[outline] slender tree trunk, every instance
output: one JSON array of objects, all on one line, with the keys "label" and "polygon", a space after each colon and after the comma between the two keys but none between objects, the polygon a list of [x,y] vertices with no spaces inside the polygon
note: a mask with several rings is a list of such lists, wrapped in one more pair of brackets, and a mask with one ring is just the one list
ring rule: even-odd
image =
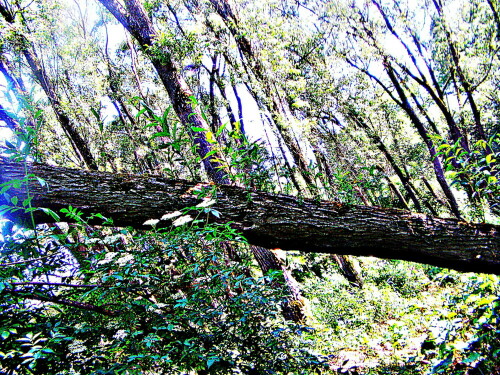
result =
[{"label": "slender tree trunk", "polygon": [[10,115],[8,111],[0,104],[0,121],[3,121],[9,129],[13,132],[24,132],[18,121]]},{"label": "slender tree trunk", "polygon": [[459,207],[447,181],[445,179],[443,167],[432,140],[429,135],[427,130],[414,111],[410,103],[404,90],[396,76],[394,71],[389,61],[387,59],[384,63],[386,71],[398,94],[400,101],[397,102],[404,111],[405,111],[425,143],[428,149],[434,169],[436,177],[450,205],[452,213],[458,218],[461,218]]},{"label": "slender tree trunk", "polygon": [[346,255],[332,254],[332,258],[341,270],[342,274],[348,281],[351,285],[362,289],[363,284],[363,280],[358,269],[355,266],[352,260],[347,257]]},{"label": "slender tree trunk", "polygon": [[422,212],[422,208],[420,203],[417,197],[409,185],[409,177],[403,173],[403,172],[396,162],[396,161],[385,145],[380,137],[372,131],[368,125],[361,116],[357,113],[351,110],[349,111],[349,115],[359,127],[361,127],[372,141],[375,146],[379,149],[387,160],[398,177],[415,207],[416,211]]},{"label": "slender tree trunk", "polygon": [[[7,88],[13,91],[15,96],[20,103],[32,105],[30,98],[23,80],[20,76],[16,76],[13,72],[11,63],[7,60],[5,56],[1,56],[0,63],[0,71],[7,82]],[[12,116],[1,106],[1,116],[3,120],[12,131],[21,133],[25,133],[25,131],[17,119]],[[27,118],[24,126],[36,130],[36,120],[33,115],[33,113],[27,113]],[[35,110],[38,110],[35,105]]]},{"label": "slender tree trunk", "polygon": [[243,134],[245,134],[245,129],[243,116],[243,112],[242,101],[237,88],[236,84],[232,83],[232,87],[233,93],[235,96],[237,102],[238,112],[238,120],[240,123],[240,129]]},{"label": "slender tree trunk", "polygon": [[438,156],[432,140],[425,126],[416,113],[408,98],[407,92],[405,90],[405,83],[401,80],[393,66],[389,56],[383,53],[371,30],[366,25],[367,19],[360,13],[360,21],[372,44],[381,52],[384,69],[395,89],[397,96],[393,93],[393,91],[378,78],[372,74],[366,69],[355,64],[350,59],[346,57],[346,61],[352,66],[359,70],[378,83],[391,98],[407,115],[423,140],[428,149],[435,173],[437,179],[448,201],[452,212],[457,218],[461,217],[459,208],[453,193],[448,183],[445,178],[442,164]]},{"label": "slender tree trunk", "polygon": [[209,72],[209,109],[211,120],[210,126],[211,130],[214,134],[216,133],[221,124],[220,118],[218,114],[218,109],[216,106],[216,97],[215,93],[216,79],[218,68],[218,63],[217,56],[212,56],[212,66]]},{"label": "slender tree trunk", "polygon": [[[457,73],[458,79],[465,93],[473,115],[476,133],[479,139],[487,141],[487,136],[484,128],[482,124],[480,111],[477,105],[473,94],[471,85],[466,76],[460,64],[460,57],[452,38],[444,17],[442,8],[438,1],[432,0],[438,13],[443,27],[450,52],[452,65],[449,67]],[[491,150],[486,150],[490,153],[491,153]]]},{"label": "slender tree trunk", "polygon": [[298,283],[284,264],[282,260],[279,259],[273,251],[259,246],[251,245],[250,248],[262,271],[265,274],[272,270],[281,270],[283,273],[283,279],[276,282],[278,283],[283,282],[286,292],[286,299],[283,304],[283,316],[288,320],[305,323],[305,316],[304,309],[306,302],[300,291],[300,287]]},{"label": "slender tree trunk", "polygon": [[289,110],[286,110],[287,103],[279,97],[279,92],[275,89],[275,84],[266,73],[264,66],[252,47],[251,41],[245,36],[239,28],[239,21],[227,0],[210,0],[210,2],[218,14],[224,21],[227,27],[234,38],[241,53],[244,57],[249,68],[261,85],[264,92],[267,98],[264,101],[269,110],[274,123],[292,155],[294,161],[298,168],[303,179],[310,185],[314,185],[314,181],[309,171],[309,164],[304,156],[299,143],[296,140],[292,130],[286,123],[292,116]]},{"label": "slender tree trunk", "polygon": [[[91,152],[88,144],[80,134],[76,126],[64,111],[62,107],[55,89],[52,83],[49,79],[35,51],[33,44],[27,39],[23,35],[19,34],[20,44],[22,46],[19,50],[26,60],[34,76],[43,89],[60,124],[70,140],[73,148],[77,156],[81,158],[89,169],[97,170],[98,166]],[[14,19],[13,15],[4,5],[0,4],[0,13],[7,23],[14,24]]]},{"label": "slender tree trunk", "polygon": [[486,0],[493,14],[493,15],[495,22],[497,33],[495,34],[497,34],[496,38],[499,39],[500,39],[500,18],[497,10],[492,0]]},{"label": "slender tree trunk", "polygon": [[[98,0],[102,5],[107,8],[138,42],[150,59],[161,81],[166,89],[173,107],[182,124],[186,127],[188,133],[197,147],[197,151],[201,158],[206,171],[212,181],[225,184],[229,183],[226,168],[218,161],[224,159],[217,153],[208,155],[212,148],[206,137],[205,132],[210,131],[210,127],[203,118],[199,109],[193,102],[193,93],[187,85],[171,57],[169,51],[153,43],[157,33],[151,21],[138,0],[125,0],[126,9],[115,0]],[[201,128],[205,131],[197,131],[192,128]]]},{"label": "slender tree trunk", "polygon": [[[338,266],[340,272],[349,282],[352,286],[362,287],[363,283],[363,280],[359,272],[352,272],[356,269],[353,259],[346,255],[335,254],[332,258]],[[324,174],[328,181],[331,189],[334,184],[332,171],[324,154],[319,149],[313,145],[313,150],[316,156],[320,170]],[[356,192],[365,205],[369,206],[370,203],[363,192],[359,187],[355,187]]]},{"label": "slender tree trunk", "polygon": [[[437,81],[433,70],[421,53],[421,57],[426,63],[427,71],[434,83],[434,88],[428,83],[426,76],[421,70],[416,57],[408,45],[397,32],[392,23],[389,17],[383,9],[380,3],[376,0],[372,0],[372,3],[376,6],[383,18],[389,31],[397,38],[404,47],[415,68],[417,69],[419,76],[413,74],[411,70],[407,68],[405,64],[398,64],[403,71],[407,74],[424,89],[430,96],[442,113],[448,125],[453,142],[459,142],[462,147],[467,151],[469,151],[469,147],[467,139],[462,133],[455,120],[452,113],[446,105],[443,99],[443,93]],[[418,38],[413,36],[413,41],[417,48],[417,51],[423,51]],[[430,123],[432,122],[426,112],[425,115]],[[413,100],[417,103],[416,96]],[[425,111],[421,108],[424,113]]]}]

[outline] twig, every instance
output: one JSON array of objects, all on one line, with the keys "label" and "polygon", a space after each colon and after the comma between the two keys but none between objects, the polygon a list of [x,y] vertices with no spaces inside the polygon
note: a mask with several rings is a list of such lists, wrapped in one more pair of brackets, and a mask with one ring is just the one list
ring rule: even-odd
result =
[{"label": "twig", "polygon": [[7,284],[20,286],[24,285],[31,286],[29,285],[38,286],[61,286],[65,287],[82,288],[92,288],[105,287],[109,287],[111,286],[107,286],[98,284],[92,284],[88,285],[82,284],[72,284],[56,282],[7,282],[9,283]]},{"label": "twig", "polygon": [[24,296],[25,293],[13,290],[8,290],[10,293],[25,297],[25,298],[35,300],[46,302],[51,302],[62,305],[78,308],[83,310],[92,311],[108,316],[118,316],[121,312],[106,309],[106,308],[88,303],[75,301],[62,298],[59,298],[55,296],[46,296],[32,295]]},{"label": "twig", "polygon": [[0,263],[0,267],[7,267],[15,265],[33,262],[48,258],[55,256],[57,254],[51,254],[49,255],[37,258],[20,261],[7,263]]}]

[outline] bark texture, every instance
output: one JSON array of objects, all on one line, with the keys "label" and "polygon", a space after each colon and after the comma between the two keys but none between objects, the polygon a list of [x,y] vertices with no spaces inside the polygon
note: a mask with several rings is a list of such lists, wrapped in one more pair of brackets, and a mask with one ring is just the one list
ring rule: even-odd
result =
[{"label": "bark texture", "polygon": [[284,319],[305,323],[307,318],[305,312],[306,299],[301,294],[300,286],[282,260],[271,250],[258,246],[252,245],[250,247],[253,255],[264,273],[265,274],[272,270],[281,270],[283,273],[283,279],[274,280],[277,287],[282,283],[284,283],[286,289],[287,295],[282,305]]},{"label": "bark texture", "polygon": [[[209,220],[221,222],[232,222],[232,226],[243,234],[251,244],[271,248],[338,254],[347,254],[407,260],[466,271],[500,274],[500,226],[482,223],[474,224],[455,219],[439,218],[400,210],[344,204],[331,201],[320,201],[248,190],[233,186],[216,186],[217,202],[212,207],[222,213],[220,219],[213,216]],[[35,179],[28,184],[33,206],[50,208],[56,211],[70,205],[86,213],[99,213],[114,220],[114,225],[147,228],[146,221],[153,219],[159,220],[158,226],[170,226],[172,221],[159,219],[167,213],[192,207],[202,202],[193,192],[198,184],[182,180],[171,180],[156,176],[144,176],[113,174],[93,171],[83,171],[37,164],[28,164],[28,171],[47,182],[44,187]],[[24,177],[24,165],[0,157],[0,184]],[[11,187],[8,193],[19,197],[19,203],[27,196],[26,184],[17,189]],[[55,221],[40,211],[34,211],[36,223]],[[4,215],[17,220],[27,217],[22,210]],[[0,204],[6,204],[5,197],[1,195]]]}]

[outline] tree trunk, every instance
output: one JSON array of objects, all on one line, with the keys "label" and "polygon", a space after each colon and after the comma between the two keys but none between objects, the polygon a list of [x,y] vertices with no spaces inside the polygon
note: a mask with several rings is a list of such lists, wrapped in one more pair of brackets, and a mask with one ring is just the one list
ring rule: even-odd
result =
[{"label": "tree trunk", "polygon": [[[335,254],[347,254],[407,260],[466,271],[500,274],[500,225],[468,223],[457,219],[444,219],[400,210],[344,204],[330,201],[321,201],[247,190],[241,187],[220,185],[216,189],[217,201],[213,207],[221,213],[221,217],[210,216],[209,220],[216,222],[231,222],[232,227],[243,234],[251,244],[271,248]],[[160,220],[165,214],[195,206],[203,201],[192,192],[198,184],[182,180],[171,180],[155,176],[115,175],[110,173],[75,170],[38,164],[28,164],[28,172],[44,180],[47,185],[41,186],[38,180],[30,179],[29,192],[34,207],[52,208],[56,212],[71,205],[85,213],[99,213],[114,220],[115,226],[131,226],[135,228],[148,228],[146,221],[153,219],[158,220],[157,226],[171,226],[171,219]],[[10,181],[24,179],[24,165],[0,157],[0,184],[8,185]],[[18,196],[21,203],[27,196],[26,185],[16,188],[10,187],[8,194]],[[13,220],[28,219],[28,215],[21,209],[14,212],[8,212],[3,215]],[[32,212],[37,223],[55,221],[40,210]],[[8,204],[3,194],[0,198],[0,204]],[[200,211],[191,211],[186,214],[194,215]]]},{"label": "tree trunk", "polygon": [[[229,183],[226,170],[219,160],[224,160],[219,153],[209,153],[213,149],[206,137],[206,132],[211,129],[203,118],[199,109],[192,101],[193,93],[187,85],[173,61],[169,52],[154,42],[157,33],[151,21],[143,8],[137,0],[125,0],[126,10],[121,4],[114,0],[98,0],[102,5],[107,8],[131,35],[136,39],[151,61],[168,94],[173,107],[182,124],[186,127],[186,130],[197,147],[197,151],[201,158],[209,178],[218,183]],[[195,128],[203,129],[205,131],[199,131]]]},{"label": "tree trunk", "polygon": [[[435,85],[434,89],[427,80],[426,75],[421,69],[417,61],[418,58],[414,54],[408,45],[398,33],[394,27],[389,17],[383,9],[380,3],[375,0],[371,2],[376,6],[383,18],[389,31],[395,36],[404,47],[408,56],[419,73],[419,76],[413,73],[406,65],[398,63],[398,66],[427,92],[442,113],[448,125],[451,137],[454,142],[459,142],[463,149],[468,152],[470,151],[467,139],[459,128],[454,118],[451,110],[447,107],[443,98],[443,94],[436,79],[432,79]],[[421,59],[426,62],[427,72],[430,77],[435,77],[433,69],[426,61],[425,57],[421,54]],[[412,36],[412,40],[416,47],[417,51],[422,51],[420,43],[416,37]],[[410,30],[406,31],[411,34]],[[423,112],[426,111],[422,108]]]},{"label": "tree trunk", "polygon": [[[437,1],[433,0],[433,2],[440,18],[438,22],[444,31],[451,57],[451,61],[449,66],[447,67],[456,72],[459,81],[466,95],[474,120],[475,129],[477,133],[477,138],[478,138],[487,142],[488,138],[482,123],[481,118],[480,110],[477,105],[473,94],[471,84],[465,75],[460,63],[460,56],[455,44],[452,39],[451,33],[446,23],[443,13],[442,6]],[[487,154],[491,153],[491,149],[487,145]]]},{"label": "tree trunk", "polygon": [[281,281],[284,285],[286,293],[286,298],[282,306],[285,319],[297,322],[304,322],[305,318],[304,308],[305,306],[305,300],[301,294],[299,284],[293,277],[283,262],[272,250],[258,246],[252,245],[250,246],[252,253],[259,264],[264,274],[272,270],[281,270],[283,273],[283,280],[278,280],[277,283]]},{"label": "tree trunk", "polygon": [[309,172],[309,164],[306,159],[291,129],[286,123],[292,116],[289,110],[288,105],[281,97],[276,87],[276,83],[269,77],[260,59],[256,54],[251,42],[247,37],[245,32],[239,28],[239,20],[232,10],[228,0],[210,0],[210,2],[217,13],[224,21],[235,41],[241,54],[247,60],[242,63],[246,64],[257,80],[261,85],[266,97],[264,103],[271,115],[273,121],[288,148],[299,171],[301,176],[308,185],[314,185],[315,181]]},{"label": "tree trunk", "polygon": [[[413,203],[415,208],[418,212],[423,212],[419,201],[417,197],[409,185],[409,177],[402,172],[401,168],[397,165],[396,161],[385,145],[382,140],[368,125],[364,120],[362,116],[353,109],[349,109],[348,113],[351,119],[360,127],[364,130],[366,135],[370,138],[374,145],[380,150],[395,172]],[[406,206],[406,202],[403,198],[402,203],[403,201]],[[399,195],[398,192],[395,193],[399,196]]]},{"label": "tree trunk", "polygon": [[[20,48],[19,52],[23,54],[34,76],[43,89],[60,124],[64,131],[67,135],[77,156],[81,158],[89,169],[97,170],[98,166],[91,152],[87,141],[82,137],[74,123],[64,111],[62,107],[53,84],[49,79],[47,74],[40,61],[35,51],[33,44],[25,37],[21,34],[18,34]],[[3,5],[0,5],[0,13],[7,23],[14,24],[14,19],[13,14]]]},{"label": "tree trunk", "polygon": [[453,193],[445,178],[442,164],[439,158],[433,142],[427,130],[424,125],[416,114],[408,99],[406,94],[400,82],[396,76],[396,74],[388,59],[384,61],[385,70],[394,86],[397,93],[400,99],[397,103],[407,114],[414,126],[426,145],[433,165],[437,180],[441,187],[450,205],[451,211],[457,218],[461,218],[461,214],[457,203]]},{"label": "tree trunk", "polygon": [[348,258],[344,255],[332,254],[332,258],[341,270],[343,275],[351,285],[362,289],[363,284],[363,280],[358,269],[357,270],[352,260]]}]

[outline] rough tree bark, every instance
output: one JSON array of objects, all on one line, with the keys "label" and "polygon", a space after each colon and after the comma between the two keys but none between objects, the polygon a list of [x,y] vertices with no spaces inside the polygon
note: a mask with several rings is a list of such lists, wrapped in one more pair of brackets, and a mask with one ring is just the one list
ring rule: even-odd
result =
[{"label": "rough tree bark", "polygon": [[[213,221],[228,222],[245,236],[250,243],[268,248],[278,248],[337,254],[347,254],[407,260],[466,271],[500,274],[500,226],[482,223],[476,224],[454,219],[440,218],[399,210],[343,204],[331,201],[320,201],[247,190],[241,187],[220,185],[216,187],[217,201],[213,207],[222,213],[220,218],[210,217]],[[29,189],[33,206],[50,208],[57,211],[70,205],[86,213],[99,213],[113,219],[116,226],[131,226],[137,228],[147,228],[146,221],[152,219],[160,219],[164,214],[192,207],[200,203],[201,199],[192,193],[196,183],[182,180],[173,180],[152,176],[118,175],[100,172],[75,170],[38,164],[28,164],[28,172],[44,179],[47,185],[42,187],[36,180],[30,182]],[[8,184],[12,180],[24,178],[24,165],[0,157],[0,184]],[[8,193],[18,195],[20,203],[27,196],[26,185],[16,189],[12,186]],[[34,217],[37,223],[54,221],[41,211],[34,211]],[[4,215],[15,220],[26,218],[22,210]],[[160,221],[157,225],[170,226],[171,220]],[[5,198],[1,195],[0,204],[7,204]]]}]

